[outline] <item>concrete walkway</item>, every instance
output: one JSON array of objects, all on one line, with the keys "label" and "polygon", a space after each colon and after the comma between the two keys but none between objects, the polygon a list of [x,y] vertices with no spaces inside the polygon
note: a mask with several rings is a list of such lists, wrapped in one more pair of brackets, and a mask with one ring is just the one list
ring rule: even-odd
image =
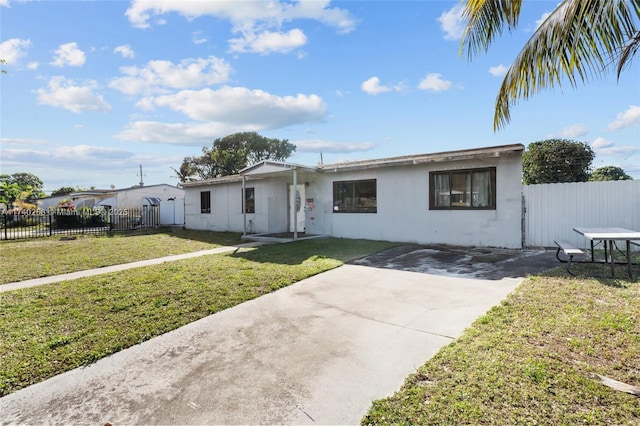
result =
[{"label": "concrete walkway", "polygon": [[354,265],[344,265],[264,296],[210,316],[101,360],[87,367],[74,370],[0,398],[0,424],[212,424],[358,424],[374,399],[390,395],[399,388],[407,376],[455,338],[479,316],[498,303],[520,283],[521,278],[505,278],[501,280],[468,279]]},{"label": "concrete walkway", "polygon": [[256,247],[265,243],[259,242],[252,242],[231,246],[225,246],[212,249],[193,252],[182,254],[163,257],[116,265],[64,274],[39,278],[4,284],[0,284],[0,293],[13,290],[32,287],[40,285],[58,282],[103,274],[141,267],[160,264],[168,262],[220,253],[232,252],[244,248]]}]

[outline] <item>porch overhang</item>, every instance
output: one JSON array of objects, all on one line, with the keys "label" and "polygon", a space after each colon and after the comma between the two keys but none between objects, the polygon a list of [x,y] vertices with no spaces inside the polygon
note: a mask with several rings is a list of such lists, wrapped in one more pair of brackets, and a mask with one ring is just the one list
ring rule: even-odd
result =
[{"label": "porch overhang", "polygon": [[313,167],[292,163],[279,162],[267,160],[265,160],[240,170],[239,174],[245,176],[251,177],[256,176],[263,176],[281,174],[289,172],[293,170],[302,171],[313,173],[320,171],[318,167]]}]

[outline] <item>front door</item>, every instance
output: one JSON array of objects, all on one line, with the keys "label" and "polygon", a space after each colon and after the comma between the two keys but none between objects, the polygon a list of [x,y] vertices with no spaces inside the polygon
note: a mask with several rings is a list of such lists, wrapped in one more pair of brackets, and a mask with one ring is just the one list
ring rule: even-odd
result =
[{"label": "front door", "polygon": [[294,192],[293,185],[289,185],[289,232],[294,232],[294,225],[297,220],[297,232],[305,232],[305,220],[306,218],[304,206],[305,194],[305,184],[299,184]]}]

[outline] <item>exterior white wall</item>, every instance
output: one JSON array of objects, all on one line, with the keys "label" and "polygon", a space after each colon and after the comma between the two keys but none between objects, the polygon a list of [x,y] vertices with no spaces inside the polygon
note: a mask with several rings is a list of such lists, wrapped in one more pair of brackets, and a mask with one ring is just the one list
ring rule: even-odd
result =
[{"label": "exterior white wall", "polygon": [[[192,229],[237,232],[244,232],[244,216],[242,212],[242,182],[237,182],[230,183],[191,187],[187,188],[185,192],[185,228]],[[255,200],[255,213],[246,213],[247,227],[247,233],[267,233],[286,232],[288,224],[287,197],[287,184],[285,179],[276,179],[260,180],[248,179],[245,185],[246,188],[254,188]],[[200,196],[201,191],[211,191],[211,213],[201,213]]]},{"label": "exterior white wall", "polygon": [[51,196],[40,199],[37,202],[38,208],[44,210],[55,209],[61,201],[67,199],[72,198],[68,195],[63,195],[61,196]]},{"label": "exterior white wall", "polygon": [[573,231],[573,227],[616,227],[640,231],[640,180],[585,182],[529,185],[523,187],[526,210],[525,219],[526,246],[537,247],[555,247],[554,240],[566,240],[582,248],[589,248],[589,243],[587,239]]},{"label": "exterior white wall", "polygon": [[[426,244],[443,244],[515,248],[522,248],[522,214],[521,155],[459,161],[441,162],[399,167],[377,167],[363,170],[313,173],[299,172],[298,183],[305,183],[305,229],[307,234],[322,234],[346,238],[357,238]],[[496,167],[496,210],[429,210],[429,171],[457,170]],[[186,228],[242,232],[243,224],[241,209],[241,182],[187,187],[185,193]],[[288,230],[287,184],[292,184],[292,175],[284,173],[262,180],[248,180],[246,186],[256,188],[256,213],[246,217],[252,221],[252,233],[284,232]],[[377,179],[377,213],[333,213],[333,181]],[[210,190],[212,195],[212,214],[200,214],[200,192],[204,190]]]},{"label": "exterior white wall", "polygon": [[170,185],[163,185],[153,185],[146,187],[136,187],[117,191],[117,206],[112,207],[117,208],[125,209],[132,208],[141,208],[143,204],[147,204],[145,197],[153,197],[158,198],[162,201],[165,201],[173,197],[183,198],[184,190]]},{"label": "exterior white wall", "polygon": [[[306,196],[314,198],[314,210],[308,214],[307,232],[313,234],[327,234],[338,237],[358,238],[427,244],[447,244],[469,246],[484,246],[518,248],[522,247],[521,212],[521,160],[519,156],[419,165],[411,167],[381,168],[343,173],[323,173],[316,185],[310,185]],[[429,210],[429,171],[455,170],[485,167],[496,167],[496,210]],[[377,213],[333,213],[332,181],[371,179],[377,179]]]}]

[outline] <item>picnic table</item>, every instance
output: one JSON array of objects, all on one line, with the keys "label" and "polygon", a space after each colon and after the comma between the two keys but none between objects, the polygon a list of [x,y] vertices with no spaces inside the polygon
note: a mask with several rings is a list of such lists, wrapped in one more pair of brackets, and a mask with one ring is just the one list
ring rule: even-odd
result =
[{"label": "picnic table", "polygon": [[604,246],[605,256],[605,263],[610,264],[611,276],[615,278],[615,273],[614,268],[615,264],[614,253],[617,248],[616,241],[624,241],[626,244],[626,257],[629,277],[632,278],[632,268],[631,245],[636,240],[640,240],[640,232],[622,228],[573,228],[574,231],[582,235],[590,241],[591,255],[591,261],[595,263],[594,252],[594,242],[602,242]]}]

